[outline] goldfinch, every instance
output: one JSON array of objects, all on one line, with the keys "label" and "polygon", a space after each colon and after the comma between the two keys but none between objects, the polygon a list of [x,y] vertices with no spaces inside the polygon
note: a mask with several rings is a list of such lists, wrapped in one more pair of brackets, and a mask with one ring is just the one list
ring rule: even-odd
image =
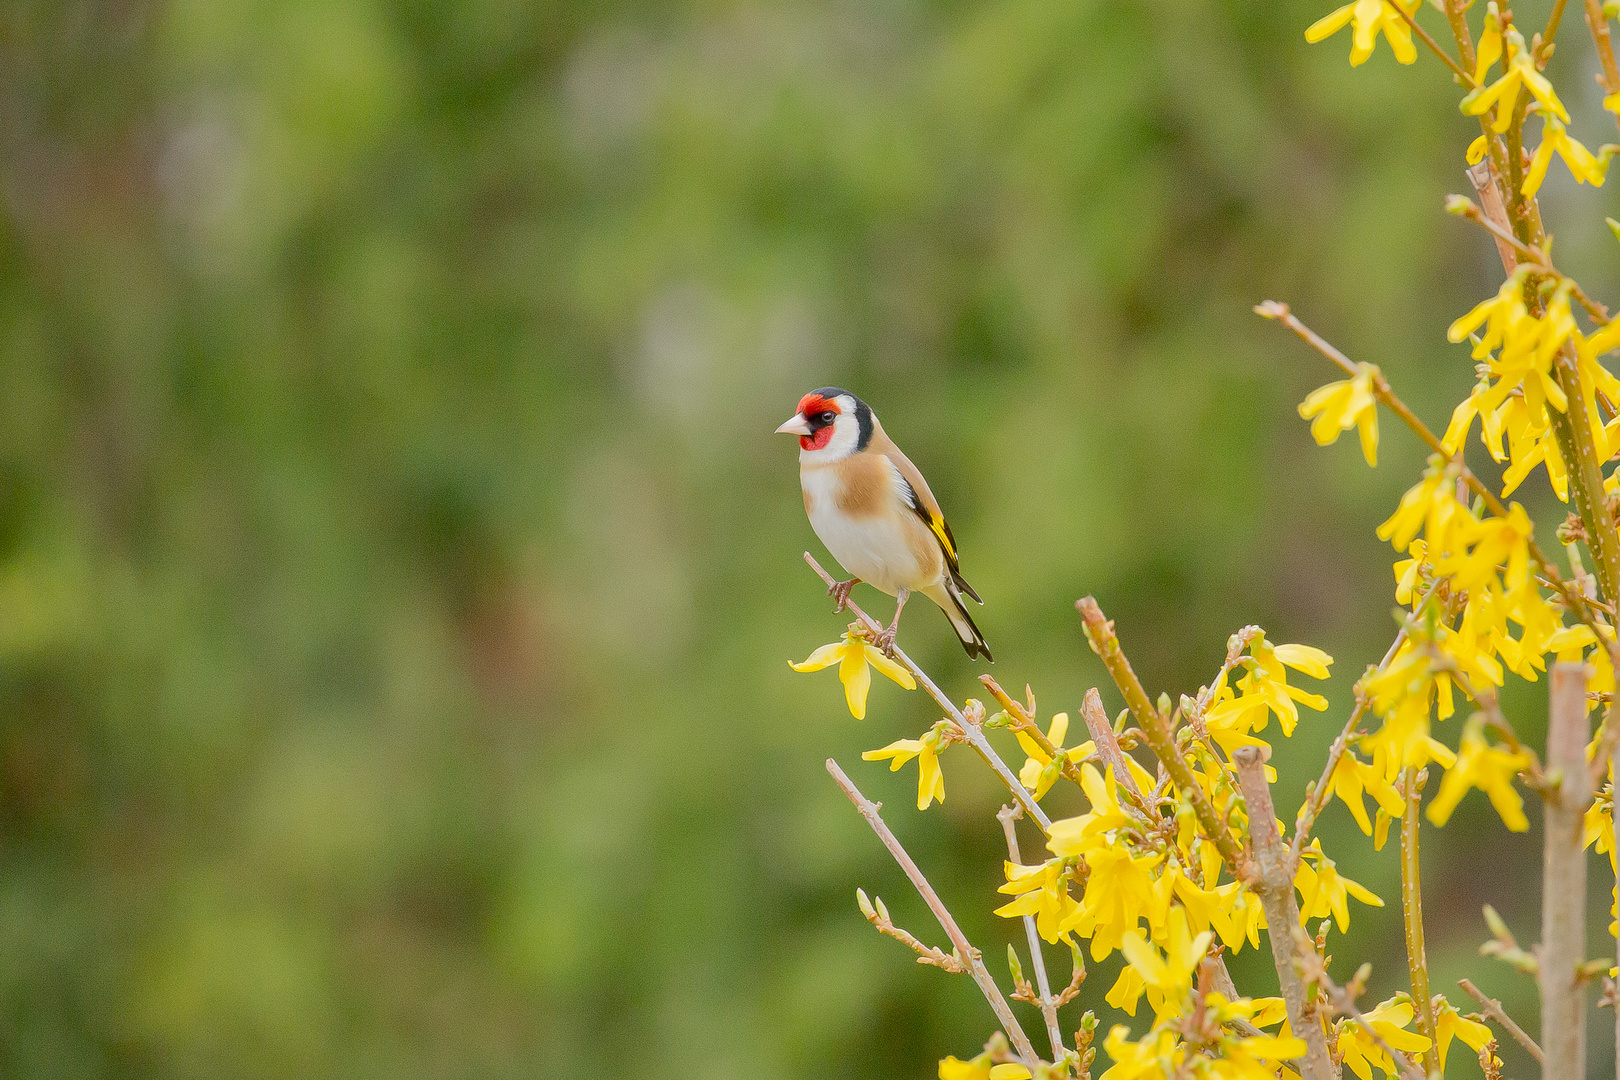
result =
[{"label": "goldfinch", "polygon": [[928,596],[947,616],[969,656],[994,661],[987,644],[966,609],[963,594],[984,603],[959,572],[955,540],[922,474],[888,437],[870,407],[846,390],[827,386],[803,396],[793,416],[775,431],[799,436],[801,488],[810,524],[827,549],[853,577],[829,589],[841,611],[853,586],[863,581],[897,599],[894,619],[876,642],[891,655],[900,615],[912,591]]}]

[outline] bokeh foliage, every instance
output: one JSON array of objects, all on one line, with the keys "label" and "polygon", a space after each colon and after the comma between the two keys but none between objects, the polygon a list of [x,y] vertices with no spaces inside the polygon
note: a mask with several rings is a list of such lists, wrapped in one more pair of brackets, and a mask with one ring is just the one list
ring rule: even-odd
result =
[{"label": "bokeh foliage", "polygon": [[[1348,705],[1347,684],[1389,641],[1387,555],[1372,534],[1421,452],[1395,431],[1371,474],[1351,444],[1315,451],[1293,406],[1329,373],[1291,339],[1248,314],[1263,296],[1285,299],[1356,358],[1376,362],[1435,426],[1472,380],[1465,351],[1444,345],[1444,326],[1495,285],[1488,244],[1438,211],[1470,129],[1433,64],[1362,74],[1300,34],[1325,8],[1308,0],[1068,0],[652,3],[489,0],[17,0],[0,13],[0,1023],[0,1072],[15,1076],[921,1077],[985,1023],[971,985],[912,965],[855,914],[853,886],[877,887],[925,938],[923,913],[821,769],[934,720],[922,699],[882,685],[862,726],[844,716],[837,687],[786,669],[842,626],[797,555],[809,545],[790,442],[768,434],[806,388],[836,382],[865,396],[928,476],[952,518],[1004,684],[1034,681],[1049,712],[1101,681],[1071,603],[1097,593],[1150,687],[1185,692],[1212,676],[1227,634],[1248,621],[1339,657],[1336,708],[1304,723],[1281,767],[1287,813]],[[918,829],[902,777],[856,772],[993,958],[1015,928],[987,918],[999,845],[987,779],[948,762],[948,812]],[[1472,957],[1480,901],[1531,912],[1531,883],[1495,879],[1504,836],[1468,802],[1430,846],[1426,875],[1457,902],[1431,915],[1430,946],[1443,983],[1463,973],[1522,1003],[1534,995]],[[936,614],[916,609],[901,640],[960,697],[974,674]],[[1402,977],[1398,916],[1390,909],[1359,932],[1390,988]],[[1329,811],[1342,869],[1391,898],[1394,860],[1360,867],[1342,808]],[[1573,234],[1560,261],[1597,288],[1614,253]],[[1556,230],[1561,199],[1603,203],[1557,176],[1543,194]]]}]

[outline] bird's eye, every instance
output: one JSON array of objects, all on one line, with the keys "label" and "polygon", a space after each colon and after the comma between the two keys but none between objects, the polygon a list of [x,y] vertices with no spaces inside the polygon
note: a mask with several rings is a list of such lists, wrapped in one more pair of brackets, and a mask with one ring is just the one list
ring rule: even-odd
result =
[{"label": "bird's eye", "polygon": [[820,414],[819,419],[822,424],[831,424],[835,421],[836,414],[831,411],[825,411]]}]

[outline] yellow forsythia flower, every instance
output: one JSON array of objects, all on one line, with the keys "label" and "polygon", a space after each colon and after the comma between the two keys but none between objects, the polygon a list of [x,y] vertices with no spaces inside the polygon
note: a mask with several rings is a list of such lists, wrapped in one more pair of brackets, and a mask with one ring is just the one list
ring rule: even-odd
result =
[{"label": "yellow forsythia flower", "polygon": [[1568,134],[1564,124],[1549,115],[1544,123],[1542,140],[1535,153],[1521,189],[1524,196],[1531,197],[1536,195],[1544,179],[1554,153],[1562,157],[1577,182],[1590,184],[1595,187],[1603,185],[1609,160],[1620,147],[1610,144],[1602,146],[1597,155],[1592,154],[1585,146]]},{"label": "yellow forsythia flower", "polygon": [[843,640],[820,647],[801,663],[789,663],[795,671],[810,672],[821,670],[835,663],[839,664],[839,677],[844,686],[847,704],[854,718],[863,719],[871,680],[870,667],[874,667],[890,679],[908,690],[915,689],[916,684],[909,672],[850,629],[845,634]]},{"label": "yellow forsythia flower", "polygon": [[[1177,906],[1169,911],[1167,936],[1163,954],[1134,929],[1124,934],[1120,945],[1130,969],[1136,972],[1141,986],[1146,992],[1157,1017],[1162,1020],[1178,1015],[1181,1002],[1187,991],[1192,988],[1195,974],[1213,937],[1209,930],[1195,936],[1190,933],[1186,912]],[[1127,1011],[1134,1015],[1135,999],[1132,995]]]},{"label": "yellow forsythia flower", "polygon": [[1036,917],[1038,931],[1048,943],[1056,943],[1062,935],[1064,923],[1079,911],[1079,904],[1069,894],[1064,857],[1059,857],[1037,866],[1022,866],[1009,861],[1005,863],[1006,883],[999,887],[1000,892],[1014,894],[1017,898],[993,912],[999,917],[1013,918],[1031,915]]},{"label": "yellow forsythia flower", "polygon": [[941,721],[919,740],[905,739],[894,741],[882,749],[863,752],[862,759],[869,761],[891,759],[891,771],[897,771],[914,758],[919,760],[919,773],[917,805],[919,810],[925,810],[936,799],[942,803],[945,798],[944,782],[938,759],[938,755],[948,722]]},{"label": "yellow forsythia flower", "polygon": [[1063,928],[1090,938],[1092,959],[1100,961],[1119,948],[1126,933],[1134,931],[1145,916],[1151,925],[1164,925],[1169,900],[1156,892],[1152,873],[1164,858],[1158,854],[1137,858],[1121,846],[1104,846],[1091,851],[1086,859],[1090,872],[1080,910],[1071,917],[1073,923]]},{"label": "yellow forsythia flower", "polygon": [[1016,1063],[991,1064],[987,1053],[965,1062],[951,1056],[939,1061],[938,1072],[939,1080],[1029,1080],[1031,1073],[1027,1067]]},{"label": "yellow forsythia flower", "polygon": [[1373,53],[1378,33],[1383,34],[1396,58],[1401,64],[1412,64],[1417,58],[1410,27],[1394,8],[1394,3],[1399,2],[1402,10],[1409,14],[1415,12],[1421,0],[1353,0],[1312,24],[1305,32],[1307,42],[1317,43],[1335,34],[1346,25],[1353,23],[1353,31],[1350,64],[1357,67],[1366,61]]},{"label": "yellow forsythia flower", "polygon": [[1505,132],[1511,124],[1514,110],[1521,90],[1527,89],[1548,114],[1568,123],[1570,117],[1549,81],[1538,71],[1518,30],[1510,27],[1503,36],[1506,47],[1505,74],[1491,84],[1478,86],[1461,100],[1460,109],[1466,115],[1480,115],[1495,107],[1497,115],[1491,129],[1498,133]]},{"label": "yellow forsythia flower", "polygon": [[1371,1066],[1375,1066],[1389,1076],[1397,1075],[1397,1066],[1374,1035],[1381,1036],[1384,1043],[1400,1053],[1421,1053],[1431,1046],[1429,1038],[1405,1029],[1413,1022],[1414,1010],[1409,1000],[1392,999],[1363,1014],[1371,1030],[1364,1029],[1355,1019],[1344,1019],[1337,1024],[1337,1051],[1342,1061],[1360,1080],[1372,1080]]},{"label": "yellow forsythia flower", "polygon": [[1054,715],[1047,733],[1048,741],[1060,752],[1056,763],[1026,731],[1019,730],[1014,733],[1027,758],[1019,773],[1019,780],[1037,801],[1044,797],[1060,775],[1061,759],[1078,762],[1093,755],[1096,743],[1089,740],[1075,747],[1064,750],[1063,745],[1069,725],[1069,716],[1065,711]]},{"label": "yellow forsythia flower", "polygon": [[1400,817],[1404,811],[1405,803],[1393,784],[1378,770],[1357,758],[1351,751],[1346,750],[1337,763],[1330,779],[1330,785],[1335,795],[1349,808],[1364,835],[1373,836],[1373,828],[1365,809],[1364,794],[1371,794],[1380,808],[1392,817]]},{"label": "yellow forsythia flower", "polygon": [[1313,437],[1319,445],[1328,445],[1336,441],[1341,432],[1357,426],[1364,456],[1370,466],[1376,466],[1378,430],[1374,389],[1379,373],[1378,366],[1362,363],[1353,378],[1328,384],[1312,392],[1299,407],[1300,417],[1313,420],[1311,428]]},{"label": "yellow forsythia flower", "polygon": [[1467,791],[1476,787],[1485,792],[1510,831],[1521,832],[1529,828],[1521,797],[1512,784],[1516,774],[1530,765],[1531,759],[1523,752],[1511,752],[1500,746],[1489,745],[1485,739],[1483,717],[1475,716],[1465,725],[1455,765],[1447,771],[1437,794],[1427,810],[1428,819],[1437,826],[1443,826]]},{"label": "yellow forsythia flower", "polygon": [[1347,898],[1352,897],[1369,906],[1383,907],[1383,900],[1359,884],[1339,874],[1333,861],[1322,852],[1319,839],[1314,841],[1303,853],[1295,878],[1295,886],[1301,894],[1299,906],[1301,921],[1332,915],[1343,933],[1348,930],[1349,916]]},{"label": "yellow forsythia flower", "polygon": [[1444,1071],[1450,1043],[1454,1037],[1459,1038],[1476,1053],[1482,1050],[1494,1037],[1490,1028],[1483,1024],[1461,1016],[1452,1005],[1441,996],[1436,995],[1436,1039],[1440,1068]]}]

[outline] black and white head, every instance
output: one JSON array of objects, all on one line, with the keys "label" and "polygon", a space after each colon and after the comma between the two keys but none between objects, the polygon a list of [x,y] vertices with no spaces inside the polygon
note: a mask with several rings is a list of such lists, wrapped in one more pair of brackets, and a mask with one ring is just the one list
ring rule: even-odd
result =
[{"label": "black and white head", "polygon": [[789,433],[799,436],[802,462],[825,463],[840,459],[865,449],[872,436],[874,428],[873,414],[867,405],[848,391],[835,387],[824,387],[807,394],[800,400],[797,413],[776,429],[776,433]]}]

